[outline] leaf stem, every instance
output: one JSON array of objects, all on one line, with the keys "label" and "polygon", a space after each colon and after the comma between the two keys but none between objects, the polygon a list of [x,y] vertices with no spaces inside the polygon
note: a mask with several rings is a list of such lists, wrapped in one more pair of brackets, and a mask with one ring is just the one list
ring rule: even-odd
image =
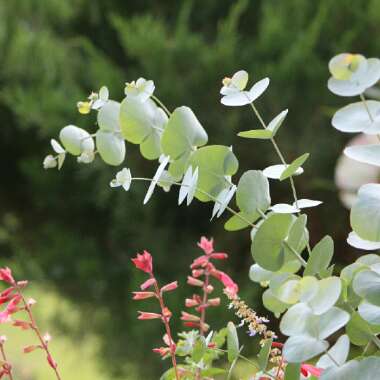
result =
[{"label": "leaf stem", "polygon": [[172,116],[171,115],[171,113],[161,100],[154,95],[151,95],[151,98],[164,110],[168,117]]},{"label": "leaf stem", "polygon": [[304,267],[306,267],[307,263],[302,257],[287,241],[283,241],[283,243],[291,252],[297,259],[302,265]]}]

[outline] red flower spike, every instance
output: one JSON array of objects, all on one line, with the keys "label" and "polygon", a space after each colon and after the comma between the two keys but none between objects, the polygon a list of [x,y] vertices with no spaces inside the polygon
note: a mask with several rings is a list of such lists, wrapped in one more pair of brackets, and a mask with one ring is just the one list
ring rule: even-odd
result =
[{"label": "red flower spike", "polygon": [[205,290],[207,294],[209,294],[213,292],[214,288],[212,285],[208,285]]},{"label": "red flower spike", "polygon": [[6,289],[2,292],[1,291],[0,297],[8,297],[15,289],[14,287],[10,287]]},{"label": "red flower spike", "polygon": [[162,317],[162,315],[157,313],[146,312],[138,311],[139,314],[138,319],[140,320],[144,320],[161,319]]},{"label": "red flower spike", "polygon": [[55,369],[57,368],[57,364],[51,356],[52,355],[48,354],[47,357],[48,364],[52,367],[51,368]]},{"label": "red flower spike", "polygon": [[208,305],[211,306],[216,307],[220,305],[221,301],[221,299],[219,298],[212,298],[214,299],[209,299],[208,301]]},{"label": "red flower spike", "polygon": [[31,328],[31,324],[29,322],[20,320],[15,320],[12,325],[15,327],[19,327],[23,330],[27,330]]},{"label": "red flower spike", "polygon": [[164,292],[172,291],[176,289],[177,289],[178,285],[178,283],[179,282],[176,281],[172,282],[162,287],[161,290],[162,294]]},{"label": "red flower spike", "polygon": [[194,269],[196,270],[192,270],[192,276],[195,278],[197,278],[201,276],[205,273],[204,269]]},{"label": "red flower spike", "polygon": [[156,296],[154,292],[133,292],[133,300],[141,300],[151,298]]},{"label": "red flower spike", "polygon": [[36,350],[36,349],[40,349],[41,347],[42,346],[35,345],[32,345],[24,347],[23,351],[25,354],[30,353]]},{"label": "red flower spike", "polygon": [[188,284],[192,286],[203,287],[204,283],[203,281],[197,279],[190,276],[188,276],[187,281]]},{"label": "red flower spike", "polygon": [[155,278],[151,278],[146,281],[140,286],[141,290],[145,290],[149,288],[155,284],[156,282]]},{"label": "red flower spike", "polygon": [[198,245],[205,253],[207,255],[211,254],[214,250],[213,245],[213,241],[212,237],[209,241],[206,237],[201,237],[201,239],[199,243],[198,241]]},{"label": "red flower spike", "polygon": [[208,262],[208,257],[203,255],[195,259],[191,265],[190,268],[193,269],[200,267],[204,267]]},{"label": "red flower spike", "polygon": [[185,302],[185,306],[189,308],[195,307],[199,305],[199,301],[198,303],[195,299],[186,299]]},{"label": "red flower spike", "polygon": [[200,321],[200,317],[186,312],[181,312],[182,315],[180,319],[183,321],[192,322],[198,322]]},{"label": "red flower spike", "polygon": [[0,268],[0,281],[3,281],[12,285],[16,284],[15,283],[15,281],[12,275],[12,272],[10,268],[6,267],[4,268]]},{"label": "red flower spike", "polygon": [[212,259],[220,260],[224,260],[228,258],[228,255],[225,253],[213,253],[208,256]]},{"label": "red flower spike", "polygon": [[153,268],[153,262],[152,257],[150,253],[144,250],[143,254],[137,254],[137,258],[132,259],[132,261],[136,267],[137,268],[147,273],[152,274]]},{"label": "red flower spike", "polygon": [[161,348],[156,348],[152,349],[153,352],[158,353],[161,357],[165,357],[166,355],[170,354],[170,348],[168,347],[159,347]]},{"label": "red flower spike", "polygon": [[165,307],[163,312],[163,316],[167,318],[169,321],[172,316],[172,312],[166,307]]},{"label": "red flower spike", "polygon": [[200,328],[200,324],[198,323],[186,321],[184,322],[184,326],[192,328],[196,328],[198,329]]}]

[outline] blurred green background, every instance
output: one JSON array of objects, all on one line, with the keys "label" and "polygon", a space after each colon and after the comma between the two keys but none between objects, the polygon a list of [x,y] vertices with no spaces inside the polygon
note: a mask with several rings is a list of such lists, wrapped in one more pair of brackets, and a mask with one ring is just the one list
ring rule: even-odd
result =
[{"label": "blurred green background", "polygon": [[[150,350],[159,343],[161,334],[155,322],[136,322],[136,311],[143,306],[132,303],[130,294],[143,279],[130,265],[130,259],[138,250],[147,249],[153,253],[157,272],[162,281],[179,280],[183,287],[169,298],[169,305],[177,315],[183,307],[183,298],[192,292],[185,284],[188,266],[197,253],[196,242],[201,235],[214,236],[217,248],[230,253],[230,261],[224,266],[239,283],[244,299],[261,311],[260,290],[248,280],[247,274],[251,261],[248,232],[224,233],[222,220],[209,223],[211,206],[195,202],[189,209],[176,207],[176,193],[166,194],[159,190],[145,208],[141,203],[146,189],[143,184],[135,184],[129,193],[111,190],[108,185],[117,170],[105,166],[99,159],[92,166],[79,166],[69,158],[60,172],[42,170],[42,160],[50,151],[49,141],[67,123],[89,128],[93,122],[77,113],[76,102],[103,85],[109,86],[112,99],[122,99],[124,83],[142,77],[155,80],[157,96],[171,108],[186,104],[192,108],[208,132],[210,143],[232,144],[240,162],[240,171],[278,163],[270,143],[237,139],[237,131],[259,127],[248,108],[233,109],[221,106],[219,92],[222,77],[244,68],[257,80],[269,75],[272,84],[257,105],[268,121],[286,107],[290,110],[285,126],[279,134],[279,143],[289,161],[306,151],[312,154],[305,167],[306,173],[295,180],[301,196],[324,201],[325,206],[308,212],[312,245],[328,232],[336,240],[336,260],[343,265],[358,255],[344,243],[349,229],[347,212],[340,204],[334,182],[334,166],[347,138],[330,127],[331,114],[344,100],[330,94],[325,86],[328,76],[327,64],[332,55],[345,51],[360,52],[369,57],[380,55],[380,4],[379,0],[286,0],[195,0],[191,1],[117,0],[1,0],[0,6],[0,157],[2,178],[0,192],[0,265],[12,265],[18,277],[26,277],[39,284],[35,297],[41,299],[40,312],[54,335],[58,336],[57,348],[69,379],[126,379],[156,379],[165,366]],[[128,145],[126,163],[134,173],[152,175],[156,165],[140,158],[137,146]],[[272,184],[272,195],[276,203],[290,199],[288,183]],[[233,316],[222,306],[213,317],[219,328]],[[34,374],[36,379],[49,379],[48,375]]]}]

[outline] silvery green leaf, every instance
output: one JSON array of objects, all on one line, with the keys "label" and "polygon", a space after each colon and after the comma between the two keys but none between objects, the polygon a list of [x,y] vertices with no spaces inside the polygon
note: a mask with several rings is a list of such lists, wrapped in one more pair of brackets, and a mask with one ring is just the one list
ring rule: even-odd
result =
[{"label": "silvery green leaf", "polygon": [[375,242],[362,239],[354,232],[350,232],[347,239],[347,243],[353,247],[364,250],[376,250],[380,249],[380,242]]},{"label": "silvery green leaf", "polygon": [[321,204],[322,204],[322,202],[317,200],[304,199],[300,199],[296,201],[298,202],[294,202],[293,205],[294,206],[299,208],[300,209],[315,207]]},{"label": "silvery green leaf", "polygon": [[355,96],[359,95],[365,91],[366,87],[362,84],[356,82],[352,82],[348,80],[339,80],[332,77],[328,79],[328,89],[336,95],[348,97]]},{"label": "silvery green leaf", "polygon": [[268,124],[267,129],[268,130],[272,132],[272,136],[274,137],[281,126],[286,117],[288,113],[288,109],[287,109],[285,110],[284,110],[279,114]]},{"label": "silvery green leaf", "polygon": [[359,304],[358,308],[358,312],[362,318],[368,322],[369,323],[375,325],[380,325],[380,306],[376,305],[375,305],[364,300]]},{"label": "silvery green leaf", "polygon": [[307,304],[303,303],[299,303],[290,307],[286,313],[283,316],[280,323],[280,330],[282,334],[289,336],[298,335],[302,335],[307,333],[307,326],[312,315],[312,310]]},{"label": "silvery green leaf", "polygon": [[270,211],[271,210],[276,213],[291,214],[300,212],[300,209],[295,206],[294,204],[292,205],[287,204],[283,203],[281,203],[270,207]]},{"label": "silvery green leaf", "polygon": [[309,334],[315,334],[321,339],[325,339],[334,333],[347,324],[350,319],[350,314],[342,309],[335,307],[333,307],[324,313],[313,317],[312,323],[308,326]]},{"label": "silvery green leaf", "polygon": [[228,322],[227,327],[227,341],[228,361],[232,363],[239,354],[239,341],[237,333],[236,328],[233,322]]},{"label": "silvery green leaf", "polygon": [[283,350],[283,355],[285,360],[290,363],[298,363],[303,362],[312,358],[325,351],[328,347],[328,342],[323,340],[318,339],[307,335],[295,335],[288,338],[284,345]]},{"label": "silvery green leaf", "polygon": [[257,264],[253,264],[250,268],[249,273],[249,277],[251,281],[260,283],[269,281],[272,277],[274,273],[274,272],[266,270],[262,268]]},{"label": "silvery green leaf", "polygon": [[245,138],[256,139],[269,139],[273,137],[273,132],[267,129],[255,129],[253,130],[243,131],[238,133],[238,136]]},{"label": "silvery green leaf", "polygon": [[318,282],[318,290],[314,297],[308,301],[308,305],[312,308],[314,314],[319,315],[324,313],[330,309],[338,301],[342,288],[341,281],[339,277],[329,277],[323,279]]},{"label": "silvery green leaf", "polygon": [[344,149],[344,154],[348,157],[354,160],[371,165],[380,166],[380,145],[376,144],[372,145],[361,145],[351,146]]},{"label": "silvery green leaf", "polygon": [[54,151],[58,154],[64,154],[65,152],[64,148],[59,144],[59,142],[54,139],[51,139],[51,145]]},{"label": "silvery green leaf", "polygon": [[[349,352],[350,347],[350,343],[349,339],[347,335],[341,335],[338,339],[334,345],[328,350],[328,354],[322,355],[316,364],[316,367],[324,369],[331,367],[336,367],[336,365],[342,366],[346,362]],[[334,361],[331,359],[333,357]]]},{"label": "silvery green leaf", "polygon": [[350,220],[353,231],[362,239],[376,242],[380,241],[380,184],[368,184],[361,186],[358,192],[358,197],[351,210],[350,216]]},{"label": "silvery green leaf", "polygon": [[198,167],[196,167],[195,171],[194,171],[190,182],[188,194],[187,192],[187,205],[188,207],[191,203],[194,197],[197,190],[198,179],[199,173]]},{"label": "silvery green leaf", "polygon": [[100,156],[105,163],[115,166],[120,165],[124,161],[126,149],[125,146],[125,142],[117,133],[98,130],[96,134],[96,145]]},{"label": "silvery green leaf", "polygon": [[268,310],[273,312],[277,317],[286,310],[287,310],[290,305],[284,303],[277,298],[270,289],[266,289],[263,294],[262,297],[264,307]]},{"label": "silvery green leaf", "polygon": [[[268,178],[275,179],[280,179],[280,178],[282,174],[288,166],[286,165],[279,164],[277,165],[273,165],[268,167],[263,170],[263,174]],[[295,175],[299,175],[303,173],[304,172],[302,167],[299,167],[294,174]]]},{"label": "silvery green leaf", "polygon": [[380,133],[380,125],[378,124],[380,120],[380,102],[372,100],[367,100],[366,104],[374,121],[373,123],[370,119],[366,108],[362,101],[350,104],[338,110],[334,115],[332,119],[332,125],[337,129],[343,132],[353,133],[362,132],[369,134],[376,134]]},{"label": "silvery green leaf", "polygon": [[310,301],[317,294],[319,287],[319,282],[315,277],[311,276],[304,276],[299,282],[300,291],[299,292],[299,300],[302,302],[306,303]]},{"label": "silvery green leaf", "polygon": [[238,206],[240,210],[248,214],[254,213],[258,210],[265,212],[270,205],[271,200],[270,195],[269,184],[268,179],[264,176],[262,172],[258,170],[249,170],[242,175],[239,181],[237,190],[236,201]]},{"label": "silvery green leaf", "polygon": [[249,91],[249,93],[250,103],[251,103],[261,96],[267,88],[268,87],[270,82],[269,78],[265,78],[255,83]]},{"label": "silvery green leaf", "polygon": [[233,75],[232,78],[225,78],[223,81],[223,86],[221,90],[220,89],[220,94],[225,95],[229,95],[229,94],[238,92],[244,90],[247,84],[248,80],[248,73],[244,70],[240,70]]},{"label": "silvery green leaf", "polygon": [[73,125],[68,125],[63,128],[60,132],[60,139],[66,151],[73,155],[80,155],[83,151],[87,150],[89,151],[93,151],[95,147],[94,142],[92,138],[88,132],[80,128]]},{"label": "silvery green leaf", "polygon": [[179,193],[178,204],[179,205],[181,205],[183,201],[186,197],[188,193],[190,188],[190,184],[193,176],[192,167],[193,166],[189,166],[183,178]]},{"label": "silvery green leaf", "polygon": [[375,305],[380,306],[380,274],[374,271],[370,270],[363,270],[356,274],[353,280],[353,288],[356,294],[364,298],[371,303]]},{"label": "silvery green leaf", "polygon": [[226,195],[222,201],[221,201],[222,203],[219,209],[217,214],[217,218],[219,218],[228,206],[229,203],[233,197],[235,193],[237,188],[236,185],[232,185],[230,189],[228,191]]},{"label": "silvery green leaf", "polygon": [[[358,372],[359,366],[359,362],[356,360],[352,360],[339,367],[335,366],[331,366],[327,368],[323,371],[321,375],[320,380],[355,380],[359,379],[362,380],[362,378]],[[359,378],[357,377],[359,374]]]},{"label": "silvery green leaf", "polygon": [[143,205],[147,203],[151,197],[153,193],[158,181],[170,160],[170,156],[165,156],[162,161],[157,170],[151,182],[143,202]]},{"label": "silvery green leaf", "polygon": [[334,242],[330,236],[325,236],[321,241],[316,244],[313,248],[304,271],[304,275],[313,275],[318,273],[323,270],[327,269],[331,261],[334,251]]},{"label": "silvery green leaf", "polygon": [[98,113],[97,118],[97,122],[100,130],[112,132],[116,132],[120,131],[120,123],[119,119],[120,115],[120,103],[112,100],[110,100],[102,106]]}]

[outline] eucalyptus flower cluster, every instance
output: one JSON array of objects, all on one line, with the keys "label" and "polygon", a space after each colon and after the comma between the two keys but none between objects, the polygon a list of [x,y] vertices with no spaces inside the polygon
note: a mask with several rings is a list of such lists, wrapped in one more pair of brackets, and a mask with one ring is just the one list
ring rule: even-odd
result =
[{"label": "eucalyptus flower cluster", "polygon": [[[211,204],[211,218],[220,217],[227,211],[231,214],[224,224],[226,231],[248,230],[251,243],[252,266],[249,271],[249,278],[264,287],[263,305],[279,319],[281,333],[288,337],[282,349],[283,361],[292,369],[307,361],[320,357],[317,366],[322,370],[320,379],[331,380],[345,376],[346,380],[374,377],[380,370],[380,358],[374,355],[380,350],[380,259],[378,254],[365,255],[338,273],[333,265],[334,241],[327,235],[311,248],[307,223],[307,208],[321,206],[321,201],[298,197],[295,178],[305,172],[303,168],[310,155],[306,152],[290,160],[282,152],[277,142],[278,134],[286,124],[287,109],[282,110],[267,123],[257,108],[258,99],[269,89],[270,78],[260,79],[247,88],[249,77],[246,71],[240,70],[231,77],[224,78],[220,92],[222,104],[229,107],[249,107],[255,119],[254,129],[238,132],[239,137],[257,140],[268,140],[279,158],[266,168],[249,170],[236,180],[239,162],[231,146],[207,145],[208,134],[190,107],[182,106],[170,111],[154,94],[155,86],[153,81],[142,78],[126,84],[125,97],[121,102],[111,100],[105,86],[98,93],[92,93],[86,101],[78,103],[78,111],[83,114],[97,112],[97,121],[91,132],[69,124],[60,131],[59,141],[51,140],[55,155],[48,155],[44,161],[44,168],[62,167],[66,154],[76,156],[79,163],[91,163],[98,155],[108,165],[122,167],[110,181],[110,186],[129,190],[134,181],[148,182],[148,188],[143,204],[148,202],[158,186],[169,192],[173,187],[179,188],[178,204],[190,204],[194,199]],[[364,92],[380,80],[380,60],[352,54],[340,54],[329,62],[331,76],[327,87],[334,93],[341,96],[359,96],[361,100],[337,111],[332,120],[333,127],[345,132],[360,132],[380,136],[380,102],[365,99]],[[351,231],[347,242],[358,249],[380,249],[380,184],[367,184],[361,188],[351,211]],[[138,146],[143,157],[148,160],[157,162],[153,177],[134,177],[125,164],[127,143]],[[373,145],[349,147],[344,152],[348,157],[380,167],[380,144]],[[272,181],[287,182],[291,188],[288,203],[276,203],[271,200],[270,187]],[[364,348],[361,355],[347,362],[352,345]],[[262,343],[270,354],[272,340]],[[284,379],[295,379],[290,372],[285,370]],[[330,341],[340,333],[339,337],[331,347]],[[262,368],[263,373],[271,373],[270,369]]]}]

